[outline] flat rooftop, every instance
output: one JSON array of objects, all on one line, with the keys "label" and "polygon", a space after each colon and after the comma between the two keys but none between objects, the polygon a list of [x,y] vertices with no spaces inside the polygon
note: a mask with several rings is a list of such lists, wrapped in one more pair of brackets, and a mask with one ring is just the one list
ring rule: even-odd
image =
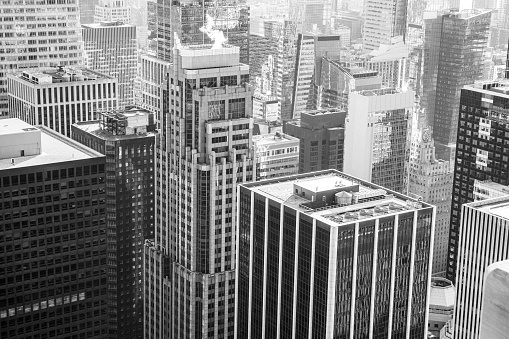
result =
[{"label": "flat rooftop", "polygon": [[116,79],[113,77],[102,73],[83,67],[71,66],[73,67],[55,67],[51,69],[39,70],[41,69],[26,69],[14,75],[16,77],[27,82],[41,85],[46,84],[50,84],[71,82],[90,81],[104,79]]},{"label": "flat rooftop", "polygon": [[300,139],[290,136],[290,135],[278,132],[274,132],[276,133],[273,133],[258,135],[252,137],[253,144],[257,145],[255,146],[275,145],[279,144],[283,142],[284,143],[292,142],[298,144],[296,145],[300,144]]},{"label": "flat rooftop", "polygon": [[73,124],[73,128],[74,127],[92,135],[99,137],[101,139],[110,141],[123,140],[145,138],[148,136],[154,136],[158,133],[154,132],[148,132],[143,134],[139,134],[117,135],[113,134],[107,130],[101,128],[99,120],[92,121],[80,122]]},{"label": "flat rooftop", "polygon": [[491,215],[505,219],[509,221],[509,195],[505,195],[505,196],[488,199],[469,203],[464,205],[478,210]]},{"label": "flat rooftop", "polygon": [[[0,170],[9,169],[20,168],[71,161],[78,160],[92,159],[105,156],[100,153],[95,151],[83,145],[45,127],[38,126],[36,127],[26,124],[31,127],[41,131],[41,153],[37,155],[18,157],[14,158],[0,159]],[[14,159],[14,164],[12,164],[11,159]],[[12,121],[17,119],[8,119]]]},{"label": "flat rooftop", "polygon": [[[241,185],[271,199],[278,201],[289,207],[311,216],[331,226],[338,226],[364,220],[378,218],[382,216],[423,209],[432,208],[432,206],[407,196],[387,190],[381,187],[345,174],[336,170],[328,170],[296,175]],[[356,197],[347,203],[337,201],[338,196],[347,198]]]},{"label": "flat rooftop", "polygon": [[4,120],[0,120],[0,135],[2,135],[19,134],[25,132],[38,130],[39,129],[19,119],[6,119]]}]

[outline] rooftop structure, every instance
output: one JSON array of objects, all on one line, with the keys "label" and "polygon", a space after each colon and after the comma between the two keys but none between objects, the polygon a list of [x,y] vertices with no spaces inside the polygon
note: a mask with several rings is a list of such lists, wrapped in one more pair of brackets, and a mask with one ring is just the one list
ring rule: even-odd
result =
[{"label": "rooftop structure", "polygon": [[452,282],[444,278],[432,277],[430,290],[428,331],[440,338],[440,332],[445,325],[453,318],[456,298],[456,292],[455,288],[452,284]]},{"label": "rooftop structure", "polygon": [[16,75],[18,77],[22,80],[35,84],[41,85],[68,82],[91,81],[101,79],[113,79],[114,77],[83,67],[75,66],[71,66],[67,67],[58,67],[51,69],[44,70],[32,69],[24,70]]}]

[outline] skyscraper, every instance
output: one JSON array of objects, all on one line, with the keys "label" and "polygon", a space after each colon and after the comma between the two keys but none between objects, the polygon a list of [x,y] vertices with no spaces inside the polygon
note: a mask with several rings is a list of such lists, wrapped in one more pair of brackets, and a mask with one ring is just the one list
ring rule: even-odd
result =
[{"label": "skyscraper", "polygon": [[98,119],[98,112],[116,109],[118,105],[117,92],[117,79],[82,67],[58,67],[42,72],[35,70],[26,70],[18,74],[9,74],[8,79],[9,105],[11,117],[20,119],[33,125],[43,125],[70,138],[72,124],[78,122]]},{"label": "skyscraper", "polygon": [[287,122],[284,126],[284,132],[300,140],[300,148],[299,173],[306,173],[319,170],[332,169],[343,170],[343,165],[345,128],[345,122],[346,112],[336,109],[326,109],[322,110],[310,111],[303,112],[300,118],[292,121]]},{"label": "skyscraper", "polygon": [[488,181],[505,186],[509,186],[509,139],[507,135],[509,131],[506,109],[509,105],[509,86],[503,82],[483,83],[464,87],[461,92],[456,159],[454,173],[449,242],[449,252],[447,278],[455,282],[457,273],[458,253],[458,244],[463,232],[470,232],[470,229],[464,229],[461,222],[461,208],[462,204],[474,201],[476,195],[474,191],[477,181]]},{"label": "skyscraper", "polygon": [[293,101],[292,118],[295,119],[299,118],[301,113],[307,110],[317,109],[320,95],[319,92],[321,80],[323,57],[339,58],[341,44],[339,35],[327,35],[314,33],[298,34],[295,68],[295,81],[293,91]]},{"label": "skyscraper", "polygon": [[137,75],[137,49],[136,26],[114,22],[104,23],[90,24],[82,26],[83,39],[85,48],[86,64],[88,68],[114,77],[118,79],[118,87],[117,94],[119,102],[119,106],[123,107],[134,104],[134,82]]},{"label": "skyscraper", "polygon": [[445,276],[447,269],[448,256],[449,230],[452,195],[452,187],[454,168],[454,162],[436,159],[435,154],[434,142],[431,136],[431,131],[427,128],[414,130],[413,132],[410,149],[410,158],[407,179],[408,177],[408,189],[407,194],[412,194],[420,197],[426,202],[436,206],[436,218],[434,239],[433,260],[432,272],[434,276]]},{"label": "skyscraper", "polygon": [[430,97],[424,97],[422,103],[427,112],[427,120],[433,127],[433,136],[436,146],[437,158],[448,160],[453,158],[455,149],[461,88],[482,78],[483,51],[487,48],[491,12],[480,10],[465,10],[460,12],[452,12],[440,13],[433,19],[426,20],[426,33],[425,48],[429,53],[429,58],[424,60],[424,69],[426,77],[423,81],[423,87]]},{"label": "skyscraper", "polygon": [[20,69],[32,67],[40,67],[44,68],[79,64],[83,62],[83,54],[80,29],[78,0],[68,0],[65,4],[51,0],[29,1],[19,1],[9,0],[2,3],[2,11],[0,18],[4,23],[0,28],[0,35],[3,46],[0,52],[1,56],[0,61],[0,118],[8,114],[7,75]]},{"label": "skyscraper", "polygon": [[389,44],[392,37],[405,36],[407,24],[407,12],[408,0],[366,0],[364,8],[363,50],[366,52],[377,49],[381,44]]},{"label": "skyscraper", "polygon": [[229,338],[233,335],[235,291],[235,254],[237,183],[253,181],[252,138],[252,90],[249,85],[249,67],[239,62],[240,50],[237,46],[226,45],[213,49],[211,45],[183,46],[177,43],[166,83],[163,88],[163,107],[160,124],[161,132],[156,152],[156,228],[155,241],[145,243],[145,338]]},{"label": "skyscraper", "polygon": [[298,23],[298,33],[306,33],[316,29],[322,33],[330,34],[333,0],[289,0],[290,20],[294,21]]},{"label": "skyscraper", "polygon": [[0,338],[69,338],[82,336],[92,338],[108,338],[107,292],[108,288],[107,275],[105,166],[105,156],[45,127],[37,128],[18,119],[4,119],[0,127],[0,281],[2,288],[0,294]]},{"label": "skyscraper", "polygon": [[423,338],[427,332],[432,240],[434,225],[434,207],[334,170],[326,170],[240,185],[238,204],[237,271],[236,338],[372,338]]},{"label": "skyscraper", "polygon": [[348,174],[398,192],[405,192],[405,186],[407,170],[407,159],[409,155],[409,142],[408,138],[409,124],[409,117],[414,107],[414,92],[388,88],[373,90],[367,90],[349,93],[348,113],[345,125],[345,141],[344,172]]},{"label": "skyscraper", "polygon": [[169,1],[163,0],[157,0],[156,22],[157,32],[157,57],[168,61],[172,61],[172,49],[175,44],[174,38],[176,33],[182,44],[207,44],[211,43],[211,39],[200,28],[205,26],[209,23],[213,29],[222,31],[227,39],[229,44],[239,47],[241,62],[249,64],[249,9],[244,0],[207,0],[199,2],[184,0]]},{"label": "skyscraper", "polygon": [[106,207],[108,212],[106,216],[108,257],[108,289],[109,335],[116,338],[131,338],[142,339],[144,335],[143,328],[143,252],[145,239],[153,238],[154,234],[155,197],[154,178],[155,125],[153,112],[136,109],[120,112],[105,112],[100,115],[99,120],[75,123],[72,127],[73,131],[73,139],[105,155],[106,159],[106,192],[107,196]]},{"label": "skyscraper", "polygon": [[82,24],[89,24],[94,23],[95,7],[99,2],[99,0],[84,0],[86,1],[81,0],[80,2],[79,0],[80,22]]},{"label": "skyscraper", "polygon": [[461,231],[458,241],[458,252],[457,261],[458,267],[456,279],[457,293],[457,298],[454,319],[454,338],[479,338],[481,325],[481,312],[483,308],[484,275],[489,265],[495,262],[509,259],[509,250],[507,244],[509,240],[509,206],[509,196],[464,204],[461,211]]}]

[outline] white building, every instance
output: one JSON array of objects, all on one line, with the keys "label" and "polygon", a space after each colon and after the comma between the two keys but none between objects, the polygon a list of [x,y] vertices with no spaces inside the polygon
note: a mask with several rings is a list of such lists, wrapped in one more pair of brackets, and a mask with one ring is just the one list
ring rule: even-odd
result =
[{"label": "white building", "polygon": [[36,67],[49,68],[59,66],[83,64],[83,51],[80,27],[78,1],[71,0],[63,2],[49,1],[13,1],[2,1],[0,19],[3,23],[0,28],[0,118],[8,114],[7,74],[17,72],[25,68]]},{"label": "white building", "polygon": [[163,83],[165,75],[167,74],[170,63],[162,59],[160,59],[150,54],[141,54],[140,56],[139,73],[140,91],[141,96],[136,104],[141,107],[146,109],[156,114],[156,121],[160,121],[161,119],[160,115],[162,106],[161,99],[161,86]]},{"label": "white building", "polygon": [[432,277],[430,289],[429,314],[428,323],[428,332],[431,332],[435,336],[440,338],[440,334],[442,330],[453,318],[456,296],[455,288],[452,284],[452,282],[444,278]]},{"label": "white building", "polygon": [[[496,198],[464,204],[462,206],[457,259],[456,281],[457,293],[456,308],[454,318],[454,338],[479,338],[481,326],[481,313],[483,309],[483,293],[486,289],[484,285],[484,276],[489,265],[496,262],[509,259],[509,196]],[[483,338],[493,338],[488,336]]]},{"label": "white building", "polygon": [[260,180],[297,174],[299,170],[299,155],[300,139],[291,136],[280,132],[253,136],[253,142],[254,158],[256,173],[256,180]]},{"label": "white building", "polygon": [[389,44],[392,37],[399,36],[404,36],[406,32],[407,8],[408,4],[408,0],[366,0],[364,4],[364,16],[363,39],[363,48],[365,52],[377,49],[381,44]]},{"label": "white building", "polygon": [[507,338],[509,331],[509,278],[509,259],[491,264],[487,268],[484,277],[484,283],[481,318],[480,339],[502,339]]},{"label": "white building", "polygon": [[278,113],[278,109],[279,101],[274,97],[255,93],[253,96],[253,118],[263,121],[268,122],[273,122],[280,121],[280,117]]},{"label": "white building", "polygon": [[409,151],[407,140],[407,135],[409,128],[408,118],[413,108],[414,102],[414,91],[404,91],[388,88],[390,89],[368,90],[350,93],[348,101],[348,113],[345,125],[344,172],[359,178],[398,192],[405,192],[404,186],[406,174],[406,160]]},{"label": "white building", "polygon": [[71,125],[81,121],[98,120],[99,112],[116,110],[118,106],[118,101],[117,97],[118,91],[117,79],[85,68],[71,67],[55,68],[47,71],[31,70],[26,70],[18,74],[9,74],[8,79],[9,107],[11,117],[20,119],[32,125],[42,125],[69,137],[71,132]]}]

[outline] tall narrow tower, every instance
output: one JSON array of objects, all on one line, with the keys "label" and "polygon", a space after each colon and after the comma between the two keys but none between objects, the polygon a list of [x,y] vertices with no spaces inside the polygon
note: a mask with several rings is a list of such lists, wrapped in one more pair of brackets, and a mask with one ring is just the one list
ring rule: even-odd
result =
[{"label": "tall narrow tower", "polygon": [[249,85],[249,67],[239,62],[239,47],[228,45],[213,49],[211,45],[182,46],[177,42],[166,83],[163,87],[163,108],[160,121],[161,131],[156,153],[156,228],[155,241],[145,243],[145,338],[229,338],[233,336],[234,322],[235,272],[235,236],[237,184],[253,180],[253,164],[250,153],[252,141],[252,90]]}]

